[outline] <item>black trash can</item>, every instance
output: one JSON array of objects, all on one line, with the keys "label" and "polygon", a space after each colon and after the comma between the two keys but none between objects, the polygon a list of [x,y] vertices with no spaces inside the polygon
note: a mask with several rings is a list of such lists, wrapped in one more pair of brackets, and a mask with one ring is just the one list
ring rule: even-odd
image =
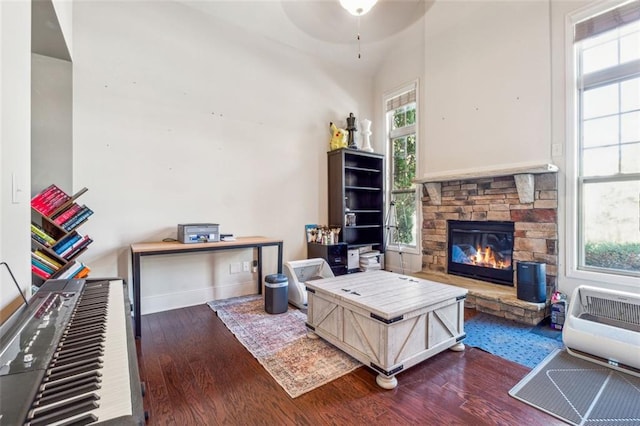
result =
[{"label": "black trash can", "polygon": [[287,312],[288,306],[288,278],[283,274],[274,274],[265,276],[265,312],[272,314],[278,314]]}]

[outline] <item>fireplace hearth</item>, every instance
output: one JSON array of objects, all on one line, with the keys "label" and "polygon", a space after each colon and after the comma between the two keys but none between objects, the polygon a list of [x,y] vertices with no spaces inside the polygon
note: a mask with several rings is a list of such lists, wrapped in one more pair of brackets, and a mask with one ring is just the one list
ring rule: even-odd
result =
[{"label": "fireplace hearth", "polygon": [[498,284],[510,286],[514,286],[513,273],[514,223],[501,221],[469,221],[447,220],[447,250],[448,254],[447,273],[472,278]]}]

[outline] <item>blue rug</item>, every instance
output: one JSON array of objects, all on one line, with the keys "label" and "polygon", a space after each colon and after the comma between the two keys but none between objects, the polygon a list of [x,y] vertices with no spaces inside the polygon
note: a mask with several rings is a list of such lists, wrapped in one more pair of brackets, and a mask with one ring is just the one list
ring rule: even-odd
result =
[{"label": "blue rug", "polygon": [[465,323],[464,326],[467,336],[463,342],[467,345],[479,348],[485,351],[528,367],[533,368],[541,362],[553,351],[564,347],[561,338],[561,332],[549,328],[543,324],[539,326],[532,326],[518,323],[514,321],[483,313],[479,313]]}]

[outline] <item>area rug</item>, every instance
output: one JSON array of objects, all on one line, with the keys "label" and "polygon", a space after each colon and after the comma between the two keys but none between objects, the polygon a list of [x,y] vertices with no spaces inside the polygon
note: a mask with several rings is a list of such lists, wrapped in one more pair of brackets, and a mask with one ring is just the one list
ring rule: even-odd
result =
[{"label": "area rug", "polygon": [[556,350],[550,355],[508,393],[512,396],[573,425],[604,425],[608,426],[623,425],[640,425],[640,378],[575,357],[562,350]]},{"label": "area rug", "polygon": [[306,314],[290,306],[287,312],[280,314],[267,314],[263,300],[260,295],[253,295],[208,302],[208,304],[236,337],[264,367],[284,390],[293,398],[297,397],[344,375],[363,365],[342,351],[321,339],[311,339],[306,336]]},{"label": "area rug", "polygon": [[528,367],[533,368],[548,356],[554,350],[563,348],[561,337],[561,332],[552,330],[542,333],[539,328],[484,313],[479,313],[464,323],[465,332],[467,336],[463,342],[467,345],[479,348],[485,351]]}]

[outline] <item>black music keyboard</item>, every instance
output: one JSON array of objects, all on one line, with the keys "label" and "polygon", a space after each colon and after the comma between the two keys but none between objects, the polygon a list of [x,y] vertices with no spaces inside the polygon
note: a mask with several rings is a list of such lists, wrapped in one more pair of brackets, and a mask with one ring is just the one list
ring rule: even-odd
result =
[{"label": "black music keyboard", "polygon": [[139,425],[145,423],[135,346],[130,320],[130,308],[126,286],[122,280],[108,280],[89,282],[83,280],[46,280],[8,331],[0,337],[0,425],[45,425],[126,424]]}]

